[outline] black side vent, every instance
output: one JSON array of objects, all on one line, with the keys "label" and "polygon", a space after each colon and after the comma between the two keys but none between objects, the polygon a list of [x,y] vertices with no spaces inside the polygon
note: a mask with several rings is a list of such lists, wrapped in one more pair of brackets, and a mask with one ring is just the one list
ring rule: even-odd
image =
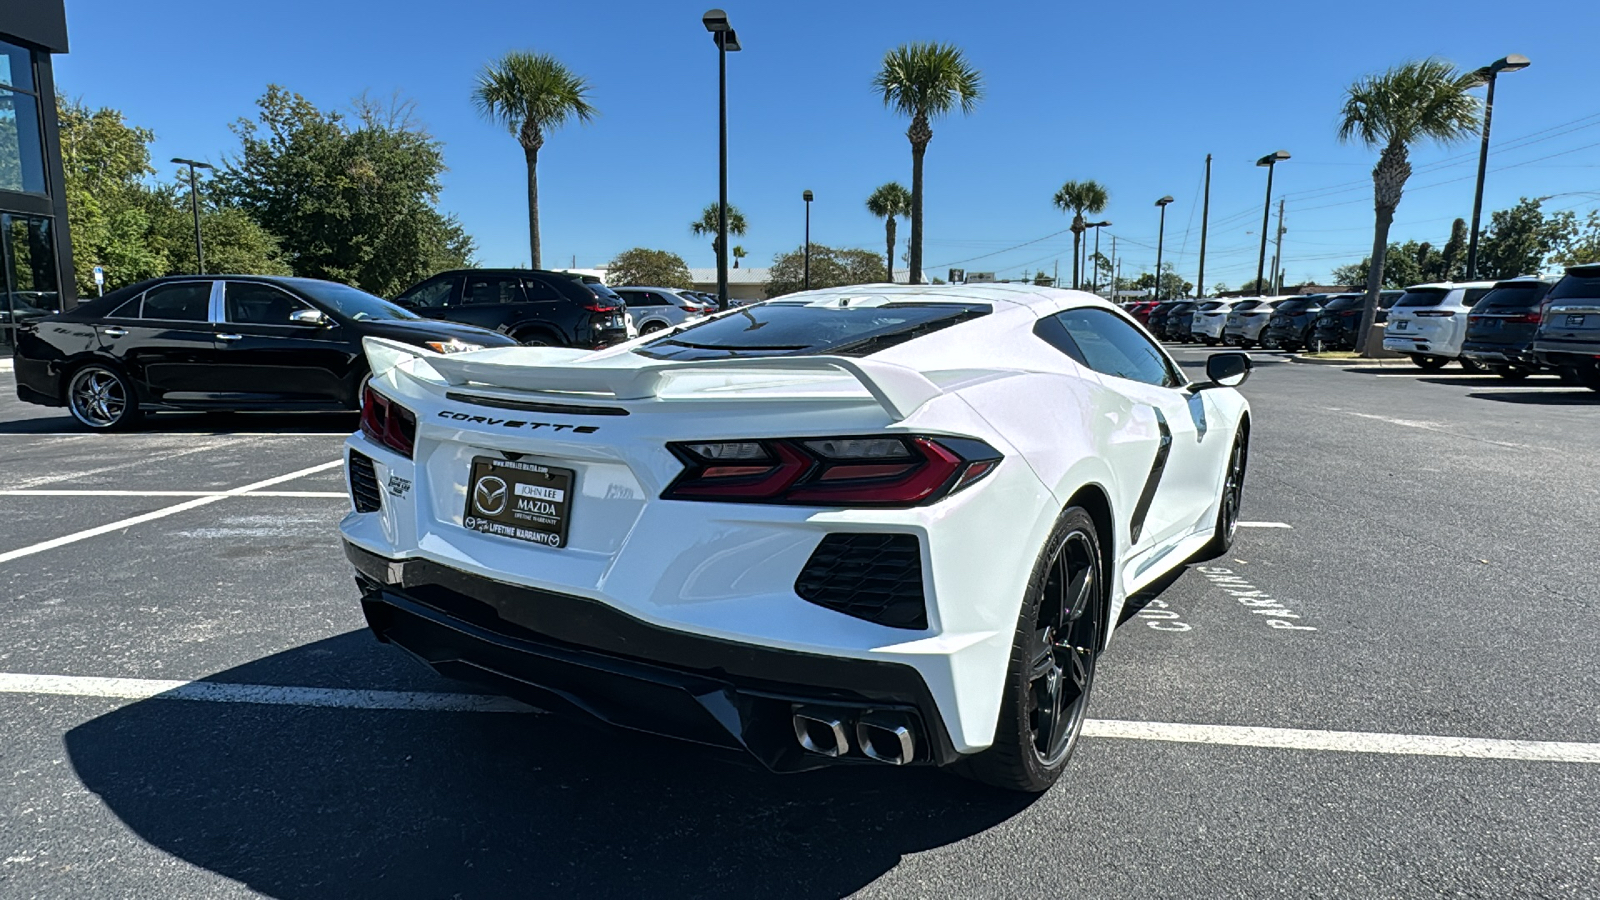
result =
[{"label": "black side vent", "polygon": [[891,627],[921,630],[928,627],[921,568],[920,545],[917,536],[907,534],[836,533],[827,535],[814,552],[795,582],[796,593],[807,601],[851,616]]},{"label": "black side vent", "polygon": [[348,478],[352,499],[357,512],[378,512],[381,508],[381,491],[372,460],[359,452],[351,451],[348,464]]}]

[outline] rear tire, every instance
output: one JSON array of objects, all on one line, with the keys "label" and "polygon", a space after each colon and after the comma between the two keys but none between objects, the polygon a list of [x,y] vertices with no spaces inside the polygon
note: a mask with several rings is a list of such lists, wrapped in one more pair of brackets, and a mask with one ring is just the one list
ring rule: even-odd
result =
[{"label": "rear tire", "polygon": [[1481,373],[1486,371],[1486,367],[1474,360],[1463,357],[1457,359],[1464,371],[1475,373]]},{"label": "rear tire", "polygon": [[548,332],[540,329],[527,329],[513,332],[510,336],[524,346],[538,347],[543,346],[562,346],[561,342]]},{"label": "rear tire", "polygon": [[70,413],[84,426],[94,431],[118,431],[133,428],[142,418],[137,396],[129,379],[118,369],[99,363],[90,363],[74,371],[69,379],[65,399]]},{"label": "rear tire", "polygon": [[640,329],[640,334],[650,334],[664,330],[666,326],[660,322],[651,322]]},{"label": "rear tire", "polygon": [[1578,378],[1579,382],[1586,387],[1596,391],[1600,391],[1600,367],[1591,367],[1577,370]]},{"label": "rear tire", "polygon": [[1442,369],[1449,361],[1442,357],[1432,356],[1421,354],[1411,354],[1410,358],[1416,366],[1424,370],[1431,371]]},{"label": "rear tire", "polygon": [[1490,369],[1497,376],[1508,381],[1522,381],[1529,377],[1530,371],[1524,368],[1513,366],[1495,366]]},{"label": "rear tire", "polygon": [[1042,793],[1058,780],[1075,750],[1090,698],[1104,624],[1103,553],[1092,517],[1081,507],[1070,507],[1060,515],[1034,566],[1020,612],[993,746],[957,765],[958,773],[993,786],[1028,793]]}]

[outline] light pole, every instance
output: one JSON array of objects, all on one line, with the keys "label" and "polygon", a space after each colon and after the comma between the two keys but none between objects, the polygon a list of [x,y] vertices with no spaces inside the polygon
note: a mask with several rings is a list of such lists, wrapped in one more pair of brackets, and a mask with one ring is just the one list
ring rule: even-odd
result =
[{"label": "light pole", "polygon": [[1113,225],[1110,221],[1101,221],[1103,222],[1087,223],[1086,227],[1095,229],[1094,257],[1089,261],[1094,265],[1089,268],[1090,276],[1090,293],[1096,293],[1098,285],[1099,236],[1101,228]]},{"label": "light pole", "polygon": [[171,162],[188,166],[191,189],[191,201],[194,223],[196,251],[197,255],[197,274],[205,274],[198,202],[196,168],[214,169],[214,166],[204,162],[181,158],[173,158]]},{"label": "light pole", "polygon": [[728,213],[727,184],[727,140],[726,53],[741,50],[736,33],[729,23],[726,13],[720,9],[711,9],[702,16],[703,25],[712,35],[719,52],[719,197],[717,249],[718,303],[719,311],[728,309],[727,221]]},{"label": "light pole", "polygon": [[1496,77],[1499,73],[1517,71],[1528,67],[1531,63],[1527,57],[1519,54],[1511,54],[1477,71],[1487,85],[1483,127],[1478,165],[1466,270],[1466,278],[1470,281],[1475,279],[1479,244],[1481,210],[1490,132]]},{"label": "light pole", "polygon": [[1262,284],[1264,273],[1265,253],[1272,189],[1273,173],[1276,163],[1290,158],[1290,154],[1285,150],[1279,150],[1260,158],[1255,164],[1259,167],[1267,167],[1268,171],[1266,200],[1264,206],[1256,286],[1259,295],[1265,296]]},{"label": "light pole", "polygon": [[813,192],[808,189],[803,191],[803,198],[805,205],[805,236],[803,282],[804,289],[809,290],[809,266],[810,250],[809,227],[809,211],[810,205],[813,200]]},{"label": "light pole", "polygon": [[1160,227],[1158,233],[1158,250],[1155,280],[1155,287],[1154,300],[1161,301],[1162,271],[1162,261],[1164,237],[1164,229],[1165,207],[1173,201],[1171,195],[1161,197],[1155,204],[1160,208]]}]

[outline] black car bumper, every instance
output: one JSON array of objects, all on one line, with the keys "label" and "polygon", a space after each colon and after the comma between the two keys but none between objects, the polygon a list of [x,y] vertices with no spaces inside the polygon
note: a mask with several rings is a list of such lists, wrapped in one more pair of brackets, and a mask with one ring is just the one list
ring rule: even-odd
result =
[{"label": "black car bumper", "polygon": [[442,675],[479,684],[550,711],[583,715],[609,725],[750,754],[773,772],[796,772],[829,765],[872,763],[856,749],[835,758],[804,751],[798,743],[792,718],[798,709],[829,712],[849,724],[869,712],[905,723],[915,737],[914,763],[944,765],[958,758],[924,680],[911,666],[795,652],[705,637],[653,626],[590,599],[505,584],[424,560],[389,560],[346,543],[346,554],[355,565],[365,618],[379,640],[402,647]]},{"label": "black car bumper", "polygon": [[1513,365],[1527,367],[1542,368],[1543,365],[1532,351],[1526,347],[1513,344],[1501,344],[1469,341],[1463,344],[1462,357],[1486,365]]},{"label": "black car bumper", "polygon": [[1559,350],[1536,347],[1533,352],[1538,362],[1553,368],[1567,368],[1581,371],[1593,369],[1600,370],[1600,343],[1583,347],[1587,352],[1575,352],[1564,349]]},{"label": "black car bumper", "polygon": [[17,397],[22,401],[47,406],[63,406],[61,380],[56,366],[48,362],[28,358],[18,355],[13,361]]}]

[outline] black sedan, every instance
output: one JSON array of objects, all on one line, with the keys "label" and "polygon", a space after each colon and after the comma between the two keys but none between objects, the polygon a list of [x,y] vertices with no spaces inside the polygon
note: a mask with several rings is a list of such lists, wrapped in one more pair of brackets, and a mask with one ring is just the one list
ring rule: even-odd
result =
[{"label": "black sedan", "polygon": [[21,400],[48,406],[66,406],[80,423],[97,431],[131,427],[148,410],[353,410],[361,408],[360,390],[369,371],[360,341],[367,336],[385,337],[446,353],[515,343],[511,338],[482,328],[421,318],[380,298],[346,285],[312,279],[252,276],[169,276],[126,287],[66,312],[41,318],[19,326],[15,357],[16,392]]}]

